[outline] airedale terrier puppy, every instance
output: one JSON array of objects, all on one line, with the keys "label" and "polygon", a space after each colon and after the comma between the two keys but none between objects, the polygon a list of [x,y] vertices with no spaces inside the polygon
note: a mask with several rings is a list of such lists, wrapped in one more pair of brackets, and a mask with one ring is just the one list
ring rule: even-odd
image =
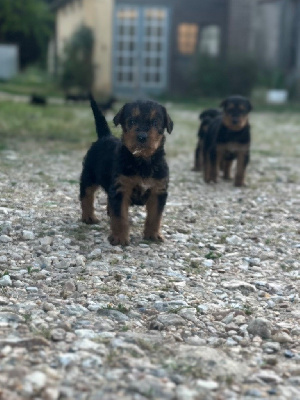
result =
[{"label": "airedale terrier puppy", "polygon": [[204,136],[203,145],[204,175],[205,182],[209,183],[210,181],[217,182],[219,174],[219,170],[222,169],[224,179],[230,179],[230,172],[233,160],[236,160],[236,169],[234,185],[238,187],[244,185],[245,171],[250,159],[250,144],[251,140],[250,127],[248,120],[249,113],[252,109],[252,105],[248,99],[244,97],[235,95],[226,98],[221,104],[223,111],[222,115],[215,118],[210,122],[207,131]]},{"label": "airedale terrier puppy", "polygon": [[200,121],[200,125],[197,136],[198,136],[198,141],[197,146],[195,151],[194,166],[192,170],[195,171],[202,171],[203,167],[203,142],[204,136],[208,129],[208,127],[211,121],[216,117],[221,115],[221,111],[217,109],[211,108],[213,109],[207,109],[200,113],[199,117]]},{"label": "airedale terrier puppy", "polygon": [[82,211],[82,221],[88,224],[93,224],[99,222],[94,211],[94,195],[100,185],[107,194],[107,208],[110,219],[111,232],[108,239],[112,245],[129,245],[129,205],[146,205],[147,215],[144,228],[144,238],[149,240],[164,241],[160,229],[161,221],[168,194],[169,169],[165,157],[164,145],[165,139],[164,130],[171,134],[173,123],[165,108],[157,103],[150,101],[138,101],[125,104],[113,119],[115,126],[121,125],[122,129],[121,140],[113,136],[103,115],[92,96],[90,101],[94,116],[98,140],[92,144],[83,161],[83,168],[80,181],[80,196]]}]

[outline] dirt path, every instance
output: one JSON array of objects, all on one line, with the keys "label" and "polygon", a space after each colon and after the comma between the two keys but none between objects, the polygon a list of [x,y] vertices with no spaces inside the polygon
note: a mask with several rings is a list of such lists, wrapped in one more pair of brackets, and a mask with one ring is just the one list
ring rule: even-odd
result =
[{"label": "dirt path", "polygon": [[155,399],[185,400],[234,399],[300,399],[300,361],[299,256],[300,162],[295,158],[253,155],[248,174],[248,189],[235,189],[230,182],[208,186],[203,184],[201,175],[190,172],[192,153],[170,158],[171,178],[169,198],[163,221],[164,245],[145,243],[141,237],[145,213],[141,207],[131,210],[131,244],[128,248],[113,247],[107,242],[108,220],[105,210],[105,196],[99,193],[96,211],[102,219],[98,226],[85,226],[79,220],[78,181],[83,153],[79,152],[65,153],[51,153],[45,149],[33,149],[27,153],[8,151],[0,152],[0,400],[44,399],[134,400]]}]

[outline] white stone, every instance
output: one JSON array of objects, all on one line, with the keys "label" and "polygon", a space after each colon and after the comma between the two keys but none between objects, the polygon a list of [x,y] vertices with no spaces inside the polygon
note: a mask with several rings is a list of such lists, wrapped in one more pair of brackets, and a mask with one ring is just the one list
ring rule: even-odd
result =
[{"label": "white stone", "polygon": [[12,242],[12,238],[6,235],[1,235],[0,238],[0,242],[5,243]]},{"label": "white stone", "polygon": [[219,385],[217,382],[208,380],[207,381],[205,380],[198,379],[196,382],[197,386],[207,390],[209,390],[213,391],[218,389]]},{"label": "white stone", "polygon": [[39,371],[35,371],[25,376],[24,383],[25,392],[29,392],[29,393],[41,391],[40,390],[45,387],[47,381],[47,377],[43,372]]},{"label": "white stone", "polygon": [[8,275],[3,275],[0,279],[0,286],[4,287],[11,286],[12,286],[12,282],[10,276]]},{"label": "white stone", "polygon": [[22,235],[23,239],[28,240],[33,240],[35,237],[34,233],[31,231],[23,230]]}]

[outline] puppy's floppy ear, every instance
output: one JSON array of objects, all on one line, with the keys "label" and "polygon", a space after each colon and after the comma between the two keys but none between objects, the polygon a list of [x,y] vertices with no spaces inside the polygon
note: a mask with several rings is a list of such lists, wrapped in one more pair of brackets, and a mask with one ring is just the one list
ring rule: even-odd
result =
[{"label": "puppy's floppy ear", "polygon": [[249,110],[249,112],[253,110],[253,107],[249,99],[247,102],[248,112]]},{"label": "puppy's floppy ear", "polygon": [[168,133],[170,134],[172,132],[173,128],[174,125],[172,120],[167,112],[165,107],[162,106],[163,113],[164,117],[164,128],[166,128]]},{"label": "puppy's floppy ear", "polygon": [[113,119],[113,121],[116,127],[117,126],[120,124],[123,125],[124,121],[124,111],[125,105],[124,105],[115,116]]},{"label": "puppy's floppy ear", "polygon": [[205,112],[206,111],[202,111],[199,115],[199,120],[203,120]]}]

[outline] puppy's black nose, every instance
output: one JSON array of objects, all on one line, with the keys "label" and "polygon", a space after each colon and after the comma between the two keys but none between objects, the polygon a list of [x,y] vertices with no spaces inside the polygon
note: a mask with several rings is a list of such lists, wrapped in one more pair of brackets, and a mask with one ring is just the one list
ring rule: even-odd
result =
[{"label": "puppy's black nose", "polygon": [[137,135],[137,139],[139,143],[145,143],[147,139],[147,134],[145,133],[140,133]]},{"label": "puppy's black nose", "polygon": [[239,118],[232,118],[232,123],[235,125],[239,123]]}]

